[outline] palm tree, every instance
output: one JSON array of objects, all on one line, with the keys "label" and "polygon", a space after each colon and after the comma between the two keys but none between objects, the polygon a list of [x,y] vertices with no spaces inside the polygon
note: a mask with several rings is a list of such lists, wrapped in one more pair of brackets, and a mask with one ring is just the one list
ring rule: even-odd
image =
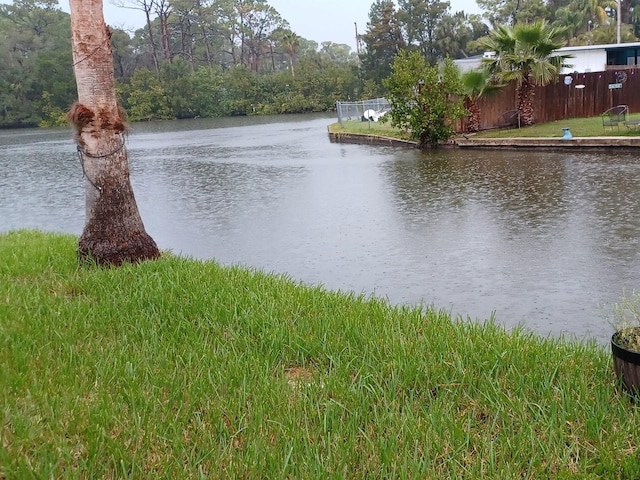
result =
[{"label": "palm tree", "polygon": [[617,7],[617,2],[614,0],[580,0],[575,3],[575,7],[583,14],[586,19],[592,21],[598,25],[605,25],[608,23],[607,8],[612,8],[615,10]]},{"label": "palm tree", "polygon": [[491,75],[485,70],[470,70],[465,72],[461,76],[461,80],[463,91],[466,95],[466,106],[469,113],[469,120],[467,128],[467,132],[478,132],[480,129],[480,109],[478,105],[478,101],[481,97],[498,91],[506,85],[493,83]]},{"label": "palm tree", "polygon": [[555,19],[552,26],[566,29],[566,38],[570,41],[579,35],[580,32],[588,29],[585,13],[575,9],[574,5],[567,6],[558,8],[555,13]]},{"label": "palm tree", "polygon": [[295,33],[291,31],[285,31],[282,36],[282,42],[286,49],[289,57],[291,75],[295,78],[294,64],[294,60],[296,52],[300,45],[300,37]]},{"label": "palm tree", "polygon": [[78,100],[69,111],[68,117],[75,128],[78,150],[86,177],[85,188],[86,219],[84,229],[79,241],[78,250],[80,258],[107,265],[114,265],[159,257],[159,251],[155,242],[146,232],[139,213],[129,178],[128,157],[124,142],[125,129],[124,114],[117,104],[110,31],[104,22],[102,1],[70,0],[73,64],[77,84]]},{"label": "palm tree", "polygon": [[483,47],[497,54],[492,58],[483,58],[483,63],[488,72],[495,75],[502,81],[506,83],[516,80],[517,84],[517,91],[516,107],[520,113],[523,125],[532,125],[534,121],[533,99],[536,85],[544,86],[557,79],[562,69],[571,65],[566,64],[566,60],[573,57],[566,55],[551,55],[563,45],[560,40],[566,32],[565,28],[552,27],[546,21],[542,20],[529,24],[518,24],[513,27],[499,26],[489,34],[488,38],[482,42]]}]

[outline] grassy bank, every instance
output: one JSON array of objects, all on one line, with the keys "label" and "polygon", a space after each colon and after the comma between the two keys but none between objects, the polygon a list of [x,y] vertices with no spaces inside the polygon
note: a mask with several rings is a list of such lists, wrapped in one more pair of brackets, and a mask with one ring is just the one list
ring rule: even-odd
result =
[{"label": "grassy bank", "polygon": [[[620,128],[614,127],[608,127],[604,129],[602,123],[602,117],[596,117],[568,119],[534,125],[529,127],[524,127],[519,129],[495,130],[482,132],[477,135],[483,137],[506,138],[525,137],[558,138],[563,136],[563,128],[569,128],[574,137],[622,136],[636,136],[640,135],[640,131],[637,129],[630,130],[622,124]],[[640,114],[632,114],[629,119],[640,119]]]},{"label": "grassy bank", "polygon": [[[573,136],[578,137],[617,136],[640,136],[640,129],[629,130],[623,124],[619,128],[603,128],[601,117],[584,118],[571,119],[539,124],[533,126],[520,128],[485,131],[475,134],[479,137],[494,138],[514,138],[521,137],[558,138],[563,136],[563,128],[569,128]],[[391,127],[389,123],[352,121],[348,121],[342,126],[338,123],[331,124],[328,131],[338,133],[351,133],[368,134],[388,136],[393,138],[408,139],[407,133]],[[629,119],[640,119],[640,114],[632,114]]]},{"label": "grassy bank", "polygon": [[0,398],[3,418],[0,427],[0,478],[365,478],[640,478],[638,446],[640,419],[627,399],[617,393],[609,352],[595,345],[544,339],[522,331],[508,334],[496,325],[453,321],[443,312],[394,307],[381,300],[304,287],[286,278],[170,256],[157,261],[116,269],[78,268],[73,237],[20,231],[0,235]]}]

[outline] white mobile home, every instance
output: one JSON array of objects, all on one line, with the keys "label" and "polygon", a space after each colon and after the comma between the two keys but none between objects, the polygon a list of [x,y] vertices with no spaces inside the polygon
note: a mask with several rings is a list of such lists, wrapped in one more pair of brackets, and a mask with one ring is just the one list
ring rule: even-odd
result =
[{"label": "white mobile home", "polygon": [[595,72],[616,69],[622,69],[635,68],[640,65],[640,42],[635,42],[631,43],[595,45],[565,47],[557,50],[557,54],[570,55],[574,57],[566,61],[573,66],[565,69],[560,73],[564,74],[576,72],[581,73]]},{"label": "white mobile home", "polygon": [[[582,73],[595,72],[616,69],[640,68],[640,42],[631,42],[633,43],[610,44],[564,47],[556,50],[556,54],[570,55],[573,57],[566,62],[572,67],[564,69],[560,74],[565,74],[577,72]],[[482,58],[489,56],[494,52],[485,52],[484,55],[460,59],[454,61],[462,72],[473,69],[481,68]]]}]

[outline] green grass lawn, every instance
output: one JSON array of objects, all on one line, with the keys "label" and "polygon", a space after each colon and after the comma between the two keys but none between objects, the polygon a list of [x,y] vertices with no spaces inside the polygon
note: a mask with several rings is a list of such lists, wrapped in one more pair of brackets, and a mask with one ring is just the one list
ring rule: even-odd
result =
[{"label": "green grass lawn", "polygon": [[[550,138],[563,136],[563,128],[569,128],[574,137],[620,136],[640,136],[640,130],[637,129],[631,130],[623,125],[619,127],[609,127],[603,128],[602,119],[600,116],[588,118],[580,118],[557,121],[521,128],[485,131],[477,134],[479,137],[496,138],[535,137],[546,137]],[[631,114],[629,120],[640,120],[640,114]]]},{"label": "green grass lawn", "polygon": [[495,324],[457,320],[436,309],[391,306],[383,300],[301,285],[285,277],[168,255],[156,261],[110,269],[78,266],[73,236],[18,231],[0,235],[0,478],[110,479],[115,478],[304,478],[553,479],[640,478],[640,414],[618,390],[608,349],[592,344],[542,338],[522,330],[508,333]]},{"label": "green grass lawn", "polygon": [[[640,129],[630,130],[622,124],[619,128],[613,127],[603,128],[602,119],[599,115],[598,117],[571,119],[558,121],[520,128],[492,130],[480,132],[475,136],[486,138],[546,137],[562,137],[564,128],[569,128],[574,137],[617,136],[640,136]],[[348,121],[342,126],[338,123],[331,124],[328,131],[335,132],[370,134],[388,136],[394,138],[408,139],[408,135],[400,130],[391,127],[390,123],[374,122]],[[640,120],[640,112],[629,116],[629,120]]]}]

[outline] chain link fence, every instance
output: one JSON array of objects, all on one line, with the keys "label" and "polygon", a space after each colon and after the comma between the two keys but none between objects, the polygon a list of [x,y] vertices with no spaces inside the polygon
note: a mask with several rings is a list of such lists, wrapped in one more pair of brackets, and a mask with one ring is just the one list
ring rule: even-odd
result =
[{"label": "chain link fence", "polygon": [[383,98],[378,98],[356,102],[337,102],[336,106],[337,108],[338,120],[341,126],[344,126],[344,122],[349,121],[377,121],[384,115],[390,111],[391,107],[388,101]]}]

